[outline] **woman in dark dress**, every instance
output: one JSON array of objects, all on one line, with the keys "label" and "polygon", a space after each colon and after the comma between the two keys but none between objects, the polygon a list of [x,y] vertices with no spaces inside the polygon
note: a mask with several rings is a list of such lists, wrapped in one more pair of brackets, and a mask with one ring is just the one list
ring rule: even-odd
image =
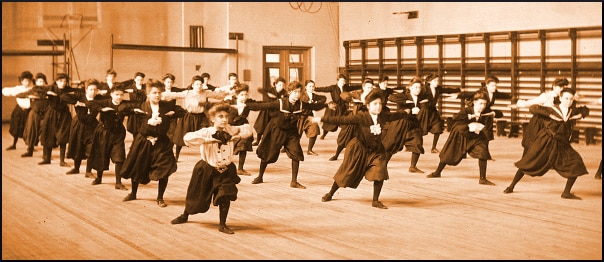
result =
[{"label": "woman in dark dress", "polygon": [[408,111],[399,111],[389,112],[383,111],[383,107],[382,103],[383,95],[379,89],[373,89],[363,100],[368,110],[361,110],[353,115],[333,117],[316,117],[312,120],[317,123],[321,121],[338,124],[354,125],[358,131],[359,135],[351,140],[347,145],[347,149],[344,154],[344,158],[342,163],[334,176],[334,182],[329,192],[322,197],[323,202],[330,201],[337,190],[341,187],[357,188],[364,176],[368,181],[373,181],[373,193],[372,206],[377,208],[386,209],[387,207],[380,202],[379,199],[384,180],[389,179],[387,165],[390,157],[382,142],[382,127],[388,122],[407,117]]},{"label": "woman in dark dress", "polygon": [[68,83],[69,81],[68,75],[61,73],[57,75],[54,85],[51,85],[47,93],[47,97],[49,105],[41,124],[41,130],[40,141],[43,147],[43,161],[38,164],[50,164],[52,149],[58,145],[60,149],[60,166],[69,167],[69,166],[65,161],[67,146],[69,140],[72,116],[67,103],[61,99],[62,95],[75,91]]},{"label": "woman in dark dress", "polygon": [[574,109],[572,106],[576,92],[570,88],[564,88],[560,94],[560,104],[549,107],[536,104],[529,107],[530,112],[536,115],[543,117],[543,131],[538,133],[534,137],[533,142],[526,148],[525,153],[520,160],[515,163],[518,169],[511,184],[504,191],[504,193],[512,193],[516,185],[526,173],[531,176],[542,176],[552,168],[563,177],[567,178],[567,182],[561,197],[567,199],[582,199],[570,192],[577,178],[588,173],[582,158],[578,152],[572,148],[570,140],[572,132],[577,120],[586,117],[589,113],[589,109],[584,106]]},{"label": "woman in dark dress", "polygon": [[[312,117],[314,117],[317,112],[312,110],[306,110],[306,115],[305,119],[302,124],[303,126],[302,128],[308,139],[307,155],[313,155],[318,156],[318,154],[313,151],[313,148],[317,139],[320,134],[320,129],[318,124],[312,122]],[[307,103],[314,103],[325,104],[327,99],[325,96],[314,93],[315,83],[313,80],[306,80],[303,92],[301,93],[300,100]]]},{"label": "woman in dark dress", "polygon": [[[236,84],[233,98],[229,99],[232,109],[229,111],[228,118],[230,126],[238,126],[249,125],[248,117],[250,110],[246,106],[246,102],[253,102],[255,101],[249,98],[249,85],[242,83]],[[233,154],[238,156],[237,175],[241,175],[250,176],[251,174],[243,168],[247,157],[247,152],[253,152],[252,144],[254,139],[253,134],[249,136],[233,142]]]},{"label": "woman in dark dress", "polygon": [[[493,131],[494,119],[503,117],[503,112],[492,108],[495,104],[497,99],[509,100],[513,97],[508,93],[500,92],[497,88],[499,82],[500,82],[498,78],[494,75],[488,74],[483,82],[481,82],[482,87],[478,90],[476,92],[483,92],[487,94],[487,102],[485,112],[494,112],[493,118],[487,119],[484,130],[489,140],[490,141],[494,140],[494,135]],[[464,99],[471,99],[475,93],[475,92],[461,92],[457,97]]]},{"label": "woman in dark dress", "polygon": [[[127,95],[126,101],[136,106],[140,105],[146,101],[146,93],[144,80],[145,74],[141,72],[136,72],[134,78],[123,83],[124,89]],[[126,130],[131,133],[133,137],[135,137],[141,125],[144,120],[140,118],[138,114],[134,114],[127,117]]]},{"label": "woman in dark dress", "polygon": [[[346,115],[348,112],[348,103],[340,98],[340,94],[343,92],[349,92],[355,90],[347,84],[347,77],[343,74],[339,74],[337,79],[337,83],[335,84],[323,87],[315,87],[315,92],[320,92],[330,93],[331,97],[331,102],[335,103],[335,106],[326,108],[323,116],[337,116]],[[322,123],[323,134],[321,135],[321,139],[324,139],[328,132],[336,132],[339,126],[334,124],[328,123]]]},{"label": "woman in dark dress", "polygon": [[[362,81],[361,89],[348,91],[344,91],[340,93],[340,101],[346,104],[347,110],[343,115],[351,115],[355,114],[360,110],[366,110],[364,100],[367,95],[375,88],[373,80],[371,78],[367,78]],[[337,147],[334,155],[328,159],[331,161],[336,161],[342,151],[347,145],[354,137],[358,136],[357,131],[356,125],[339,125],[341,129],[337,137]],[[384,91],[380,94],[384,95]]]},{"label": "woman in dark dress", "polygon": [[422,78],[415,77],[410,80],[407,91],[403,93],[392,93],[387,99],[396,104],[398,109],[409,109],[411,113],[407,118],[397,120],[390,123],[384,137],[384,144],[388,153],[392,156],[396,153],[401,151],[405,148],[412,153],[410,164],[408,171],[412,173],[425,173],[416,167],[418,161],[421,154],[424,154],[423,141],[423,132],[419,120],[420,116],[428,114],[428,105],[429,101],[422,92]]},{"label": "woman in dark dress", "polygon": [[[83,89],[77,89],[71,92],[62,94],[61,99],[67,103],[74,105],[75,115],[71,122],[70,131],[70,135],[68,144],[66,157],[74,160],[74,168],[70,170],[65,174],[78,174],[82,160],[87,159],[90,154],[93,133],[98,124],[97,115],[98,117],[98,108],[89,105],[96,100],[109,99],[98,94],[99,81],[95,79],[89,79],[84,82]],[[88,179],[94,177],[91,172],[92,168],[90,165],[87,165],[85,175]]]},{"label": "woman in dark dress", "polygon": [[93,135],[90,155],[87,161],[87,170],[89,166],[97,171],[96,178],[92,181],[91,185],[97,185],[102,183],[102,175],[105,170],[109,170],[110,161],[115,164],[115,189],[122,190],[128,190],[121,182],[121,171],[123,163],[126,158],[125,142],[126,134],[126,129],[123,124],[125,116],[132,115],[136,104],[124,101],[124,88],[121,83],[116,85],[109,91],[110,99],[95,101],[88,106],[93,108],[90,110],[98,110],[100,114],[100,119],[99,123],[93,132]]},{"label": "woman in dark dress", "polygon": [[28,114],[23,133],[23,138],[27,148],[26,153],[22,154],[21,157],[32,157],[33,153],[34,147],[38,145],[40,141],[41,128],[41,124],[43,120],[49,104],[47,97],[47,93],[50,87],[47,84],[46,77],[43,73],[38,73],[35,78],[36,84],[32,89],[27,92],[18,94],[17,98],[29,98],[31,106]]},{"label": "woman in dark dress", "polygon": [[431,148],[431,153],[437,153],[441,152],[437,149],[437,145],[440,136],[444,131],[444,122],[438,109],[440,99],[442,98],[443,94],[452,94],[461,92],[461,88],[452,88],[439,85],[439,75],[432,73],[425,77],[425,87],[423,91],[424,95],[429,101],[427,105],[427,112],[423,114],[418,115],[424,136],[429,133],[433,133],[433,140]]},{"label": "woman in dark dress", "polygon": [[439,155],[440,159],[437,169],[426,177],[433,178],[441,177],[441,173],[446,165],[457,166],[468,154],[473,158],[478,159],[479,167],[479,184],[486,185],[496,185],[486,178],[487,164],[487,160],[492,160],[488,146],[490,141],[487,134],[487,123],[492,120],[494,112],[487,112],[488,94],[480,91],[475,93],[472,99],[472,104],[462,109],[454,116],[453,120],[454,124],[448,138],[443,147]]},{"label": "woman in dark dress", "polygon": [[[13,141],[11,145],[5,149],[8,150],[15,150],[19,138],[23,138],[23,133],[25,128],[25,124],[30,108],[31,104],[29,98],[16,98],[17,102],[11,114],[10,124],[9,128],[9,132],[13,137]],[[16,96],[18,94],[30,91],[33,87],[34,83],[33,74],[29,71],[25,71],[20,74],[19,78],[20,85],[13,87],[7,87],[2,89],[2,94],[5,96]]]},{"label": "woman in dark dress", "polygon": [[261,140],[256,152],[261,161],[260,165],[259,174],[251,183],[256,184],[263,183],[263,175],[268,165],[277,161],[280,154],[280,149],[283,148],[288,157],[291,159],[292,171],[292,177],[290,187],[303,189],[307,188],[298,182],[299,161],[304,161],[304,155],[300,144],[300,140],[302,132],[302,123],[305,116],[304,110],[320,110],[325,107],[325,104],[312,104],[300,101],[300,97],[303,87],[300,82],[292,81],[286,88],[288,98],[282,98],[272,102],[250,102],[245,105],[252,111],[265,110],[274,110],[279,113],[272,117],[267,125],[263,134],[264,139]]},{"label": "woman in dark dress", "polygon": [[[257,90],[264,96],[262,101],[267,102],[271,102],[281,98],[286,97],[286,93],[285,89],[286,81],[283,77],[278,77],[272,86],[267,87]],[[260,110],[257,117],[253,127],[257,134],[256,141],[251,145],[255,146],[259,145],[260,142],[265,129],[271,118],[278,113],[273,110]]]},{"label": "woman in dark dress", "polygon": [[171,102],[161,100],[161,95],[164,89],[163,82],[150,80],[146,85],[147,97],[147,101],[133,110],[139,117],[143,121],[129,151],[122,168],[121,176],[126,179],[131,179],[132,187],[132,191],[124,199],[124,201],[131,201],[136,199],[139,184],[147,184],[151,181],[159,181],[157,200],[157,204],[161,207],[167,206],[163,198],[168,182],[169,176],[177,170],[177,163],[172,149],[173,145],[167,134],[170,127],[171,119],[184,115],[185,110]]}]

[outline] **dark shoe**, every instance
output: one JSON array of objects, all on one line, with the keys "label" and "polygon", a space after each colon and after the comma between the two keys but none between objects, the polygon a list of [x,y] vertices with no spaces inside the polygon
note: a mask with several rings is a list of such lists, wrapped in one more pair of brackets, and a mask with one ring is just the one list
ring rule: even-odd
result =
[{"label": "dark shoe", "polygon": [[101,184],[102,181],[97,178],[95,178],[92,182],[91,184],[94,185]]},{"label": "dark shoe", "polygon": [[435,173],[433,172],[426,176],[428,178],[436,178],[441,177],[441,174],[439,173]]},{"label": "dark shoe", "polygon": [[409,170],[409,172],[414,173],[423,173],[425,172],[415,167],[410,167]]},{"label": "dark shoe", "polygon": [[327,202],[332,200],[332,195],[330,193],[326,193],[322,198],[322,202]]},{"label": "dark shoe", "polygon": [[307,151],[307,155],[311,155],[318,156],[318,154],[313,151],[309,151],[311,150]]},{"label": "dark shoe", "polygon": [[128,188],[127,188],[121,183],[116,183],[115,185],[115,189],[122,190],[128,190]]},{"label": "dark shoe", "polygon": [[252,146],[258,146],[259,144],[259,142],[258,141],[254,141],[252,144]]},{"label": "dark shoe", "polygon": [[32,157],[33,156],[33,152],[27,152],[23,154],[22,153],[21,157]]},{"label": "dark shoe", "polygon": [[252,182],[252,184],[258,184],[263,183],[263,179],[260,177],[256,177]]},{"label": "dark shoe", "polygon": [[91,178],[96,179],[96,175],[94,175],[94,174],[90,172],[86,172],[85,175],[86,178]]},{"label": "dark shoe", "polygon": [[13,145],[6,148],[7,151],[14,150],[17,148],[15,147],[17,146]]},{"label": "dark shoe", "polygon": [[252,175],[248,172],[249,171],[244,170],[237,170],[237,175],[250,176]]},{"label": "dark shoe", "polygon": [[234,234],[234,233],[228,226],[224,225],[220,225],[219,227],[219,231],[224,233],[227,234]]},{"label": "dark shoe", "polygon": [[294,188],[305,189],[306,189],[306,187],[297,182],[291,182],[290,185],[290,187]]},{"label": "dark shoe", "polygon": [[186,223],[188,220],[188,216],[186,216],[183,214],[180,215],[180,216],[172,220],[171,219],[171,224],[179,224]]},{"label": "dark shoe", "polygon": [[325,136],[320,136],[320,139],[323,140],[324,140]]},{"label": "dark shoe", "polygon": [[79,172],[79,170],[74,168],[75,169],[72,169],[66,172],[67,175],[74,174],[78,174]]},{"label": "dark shoe", "polygon": [[384,209],[388,209],[387,207],[383,205],[380,201],[373,201],[372,204],[372,206],[377,208]]},{"label": "dark shoe", "polygon": [[593,177],[596,179],[597,179],[601,180],[602,178],[601,174],[597,174]]},{"label": "dark shoe", "polygon": [[136,200],[136,196],[132,195],[132,193],[129,193],[123,200],[124,202],[134,200]]},{"label": "dark shoe", "polygon": [[280,151],[280,153],[285,153],[285,148],[282,148]]},{"label": "dark shoe", "polygon": [[564,193],[560,196],[563,198],[568,199],[573,199],[579,200],[583,199],[571,193]]},{"label": "dark shoe", "polygon": [[485,178],[483,179],[479,179],[479,184],[486,185],[495,185],[495,184]]},{"label": "dark shoe", "polygon": [[44,165],[49,164],[52,162],[45,160],[42,161],[37,164],[40,165]]},{"label": "dark shoe", "polygon": [[60,166],[65,167],[70,167],[70,165],[68,163],[64,162],[60,162]]},{"label": "dark shoe", "polygon": [[333,156],[329,158],[329,161],[336,161],[337,160],[337,156]]},{"label": "dark shoe", "polygon": [[513,191],[513,188],[509,187],[507,187],[503,192],[507,194],[510,193],[514,192]]},{"label": "dark shoe", "polygon": [[161,200],[157,200],[157,203],[159,207],[163,207],[162,208],[167,206],[167,205],[164,201],[163,199],[159,199]]},{"label": "dark shoe", "polygon": [[438,149],[434,148],[432,150],[431,148],[431,153],[439,153],[440,151]]}]

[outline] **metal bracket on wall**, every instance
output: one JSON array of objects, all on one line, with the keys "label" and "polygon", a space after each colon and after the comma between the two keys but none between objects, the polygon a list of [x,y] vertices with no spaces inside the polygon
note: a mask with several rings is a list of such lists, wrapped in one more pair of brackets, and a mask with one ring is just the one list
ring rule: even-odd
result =
[{"label": "metal bracket on wall", "polygon": [[229,35],[229,40],[243,40],[244,38],[244,34],[242,33],[234,33],[230,32]]}]

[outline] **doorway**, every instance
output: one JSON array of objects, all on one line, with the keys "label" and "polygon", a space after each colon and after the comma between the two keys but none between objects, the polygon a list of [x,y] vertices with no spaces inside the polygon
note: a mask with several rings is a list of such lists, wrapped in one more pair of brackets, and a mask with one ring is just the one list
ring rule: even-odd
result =
[{"label": "doorway", "polygon": [[265,87],[270,86],[279,77],[283,77],[287,83],[294,81],[300,81],[303,85],[305,80],[310,79],[310,70],[311,66],[310,59],[310,47],[277,46],[267,46],[263,48],[263,83]]}]

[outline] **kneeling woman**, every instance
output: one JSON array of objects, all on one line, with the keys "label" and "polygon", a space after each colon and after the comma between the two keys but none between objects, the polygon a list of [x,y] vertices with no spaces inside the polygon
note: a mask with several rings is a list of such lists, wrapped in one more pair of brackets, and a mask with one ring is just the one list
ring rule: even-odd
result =
[{"label": "kneeling woman", "polygon": [[213,199],[213,206],[219,206],[219,231],[228,234],[234,233],[226,224],[226,220],[230,206],[230,202],[236,200],[238,190],[236,186],[241,180],[237,173],[237,169],[233,161],[233,147],[234,141],[247,138],[252,135],[252,130],[249,124],[245,124],[238,126],[232,126],[228,124],[230,110],[234,110],[228,103],[214,105],[209,111],[209,116],[214,126],[203,128],[194,132],[185,133],[184,140],[187,146],[195,145],[200,146],[201,160],[195,165],[187,191],[185,209],[181,215],[170,222],[174,224],[187,223],[189,214],[203,213],[207,212]]}]

